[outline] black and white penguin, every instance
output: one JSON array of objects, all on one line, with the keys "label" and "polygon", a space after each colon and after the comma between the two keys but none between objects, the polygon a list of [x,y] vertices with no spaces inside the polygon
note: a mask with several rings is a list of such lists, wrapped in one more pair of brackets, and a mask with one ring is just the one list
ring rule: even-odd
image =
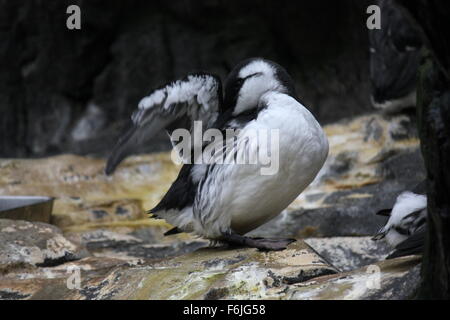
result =
[{"label": "black and white penguin", "polygon": [[372,240],[379,240],[385,238],[388,243],[394,250],[387,258],[387,259],[414,254],[422,254],[424,247],[427,223],[427,198],[425,194],[425,182],[423,182],[410,191],[404,191],[398,196],[392,209],[386,209],[382,210],[377,213],[379,215],[390,216],[385,226],[381,228]]},{"label": "black and white penguin", "polygon": [[[237,130],[232,143],[212,141],[204,144],[201,148],[204,156],[206,148],[219,142],[218,150],[226,144],[228,159],[235,157],[239,153],[257,155],[261,152],[278,156],[278,169],[270,174],[262,174],[261,169],[268,165],[261,162],[240,164],[235,162],[215,163],[204,163],[200,161],[185,162],[177,178],[159,204],[149,211],[155,216],[164,219],[175,227],[169,233],[180,232],[191,232],[208,239],[226,242],[231,244],[258,248],[264,250],[280,250],[286,247],[293,239],[268,239],[247,237],[245,234],[275,217],[293,201],[314,179],[326,160],[328,153],[328,142],[324,131],[311,113],[297,98],[292,80],[284,68],[274,62],[260,58],[252,58],[239,63],[227,77],[223,99],[220,77],[205,73],[191,74],[183,79],[168,84],[156,90],[140,101],[138,110],[132,116],[133,126],[119,141],[108,160],[106,173],[110,174],[128,153],[130,141],[137,142],[145,136],[150,135],[164,127],[168,132],[175,146],[176,142],[171,134],[177,128],[185,128],[195,135],[193,121],[201,121],[203,129],[215,129],[223,133],[229,130]],[[247,133],[273,130],[278,131],[278,139],[275,144],[264,143]],[[186,154],[181,154],[182,159],[187,160]]]}]

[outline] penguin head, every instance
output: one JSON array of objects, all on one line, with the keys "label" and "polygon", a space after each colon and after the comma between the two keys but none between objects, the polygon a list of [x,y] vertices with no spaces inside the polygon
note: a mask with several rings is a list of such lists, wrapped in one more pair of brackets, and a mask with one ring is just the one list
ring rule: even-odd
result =
[{"label": "penguin head", "polygon": [[[409,191],[405,191],[398,196],[394,205],[389,215],[389,219],[384,227],[382,227],[372,239],[377,240],[387,237],[388,242],[394,246],[396,245],[405,239],[426,220],[427,197],[424,195],[416,194]],[[382,212],[386,212],[389,210],[382,210]]]},{"label": "penguin head", "polygon": [[225,82],[225,88],[224,105],[225,109],[232,109],[235,116],[252,110],[257,108],[261,96],[268,92],[272,91],[285,93],[296,98],[295,89],[291,78],[283,67],[272,61],[261,58],[251,58],[240,63],[231,71]]}]

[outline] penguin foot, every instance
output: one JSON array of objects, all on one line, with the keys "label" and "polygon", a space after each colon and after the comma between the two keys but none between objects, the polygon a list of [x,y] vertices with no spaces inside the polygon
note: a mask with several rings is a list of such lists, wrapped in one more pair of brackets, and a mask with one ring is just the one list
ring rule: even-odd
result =
[{"label": "penguin foot", "polygon": [[243,236],[233,233],[223,234],[223,241],[225,241],[232,246],[247,247],[256,248],[262,251],[275,251],[282,250],[286,249],[289,244],[296,241],[295,239],[284,239],[262,238],[255,238]]}]

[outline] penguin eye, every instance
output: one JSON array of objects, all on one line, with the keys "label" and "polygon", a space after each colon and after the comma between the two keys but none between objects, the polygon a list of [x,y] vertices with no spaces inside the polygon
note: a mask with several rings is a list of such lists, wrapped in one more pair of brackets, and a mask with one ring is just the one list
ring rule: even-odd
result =
[{"label": "penguin eye", "polygon": [[243,78],[237,78],[236,80],[236,84],[237,86],[241,86],[246,80],[252,77],[259,76],[263,74],[261,72],[257,72],[252,74],[251,74]]},{"label": "penguin eye", "polygon": [[247,78],[238,78],[236,81],[236,85],[239,86],[241,86],[246,79]]}]

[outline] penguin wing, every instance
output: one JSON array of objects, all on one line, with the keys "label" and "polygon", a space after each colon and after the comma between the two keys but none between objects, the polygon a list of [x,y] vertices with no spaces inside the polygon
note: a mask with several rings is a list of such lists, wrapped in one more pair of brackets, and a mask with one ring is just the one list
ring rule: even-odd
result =
[{"label": "penguin wing", "polygon": [[425,242],[426,230],[425,226],[420,229],[415,233],[399,244],[395,248],[395,250],[385,259],[391,259],[404,256],[416,254],[422,254],[424,247]]},{"label": "penguin wing", "polygon": [[172,209],[180,211],[185,208],[193,205],[196,191],[197,187],[197,183],[193,179],[191,171],[195,165],[191,164],[186,164],[182,166],[178,176],[160,202],[152,209],[148,212],[157,216],[158,211],[168,211]]},{"label": "penguin wing", "polygon": [[206,73],[190,74],[182,79],[171,82],[155,90],[149,95],[143,98],[139,103],[138,108],[131,116],[131,122],[127,131],[123,134],[116,144],[107,162],[105,173],[109,175],[113,172],[123,159],[134,151],[136,147],[152,137],[163,128],[167,130],[170,135],[177,128],[190,129],[194,120],[205,121],[204,127],[216,120],[222,101],[222,85],[219,77]]},{"label": "penguin wing", "polygon": [[[179,172],[178,176],[162,199],[153,209],[148,211],[156,217],[163,216],[167,212],[173,210],[176,212],[180,212],[185,208],[193,206],[198,188],[199,183],[203,180],[208,173],[210,168],[213,164],[184,164]],[[224,138],[227,138],[225,131],[228,129],[238,129],[248,122],[256,118],[256,112],[254,111],[242,114],[238,116],[232,116],[232,109],[220,114],[211,128],[217,129],[222,132]],[[227,153],[231,156],[235,155],[237,151],[236,147],[236,143],[231,143],[226,139],[220,142],[215,141],[203,144],[203,151],[207,153],[206,148],[213,146],[218,150],[222,150],[222,152]],[[178,231],[174,229],[167,234],[172,234]],[[229,146],[230,150],[224,151]],[[234,137],[228,137],[230,139],[234,139]]]}]

